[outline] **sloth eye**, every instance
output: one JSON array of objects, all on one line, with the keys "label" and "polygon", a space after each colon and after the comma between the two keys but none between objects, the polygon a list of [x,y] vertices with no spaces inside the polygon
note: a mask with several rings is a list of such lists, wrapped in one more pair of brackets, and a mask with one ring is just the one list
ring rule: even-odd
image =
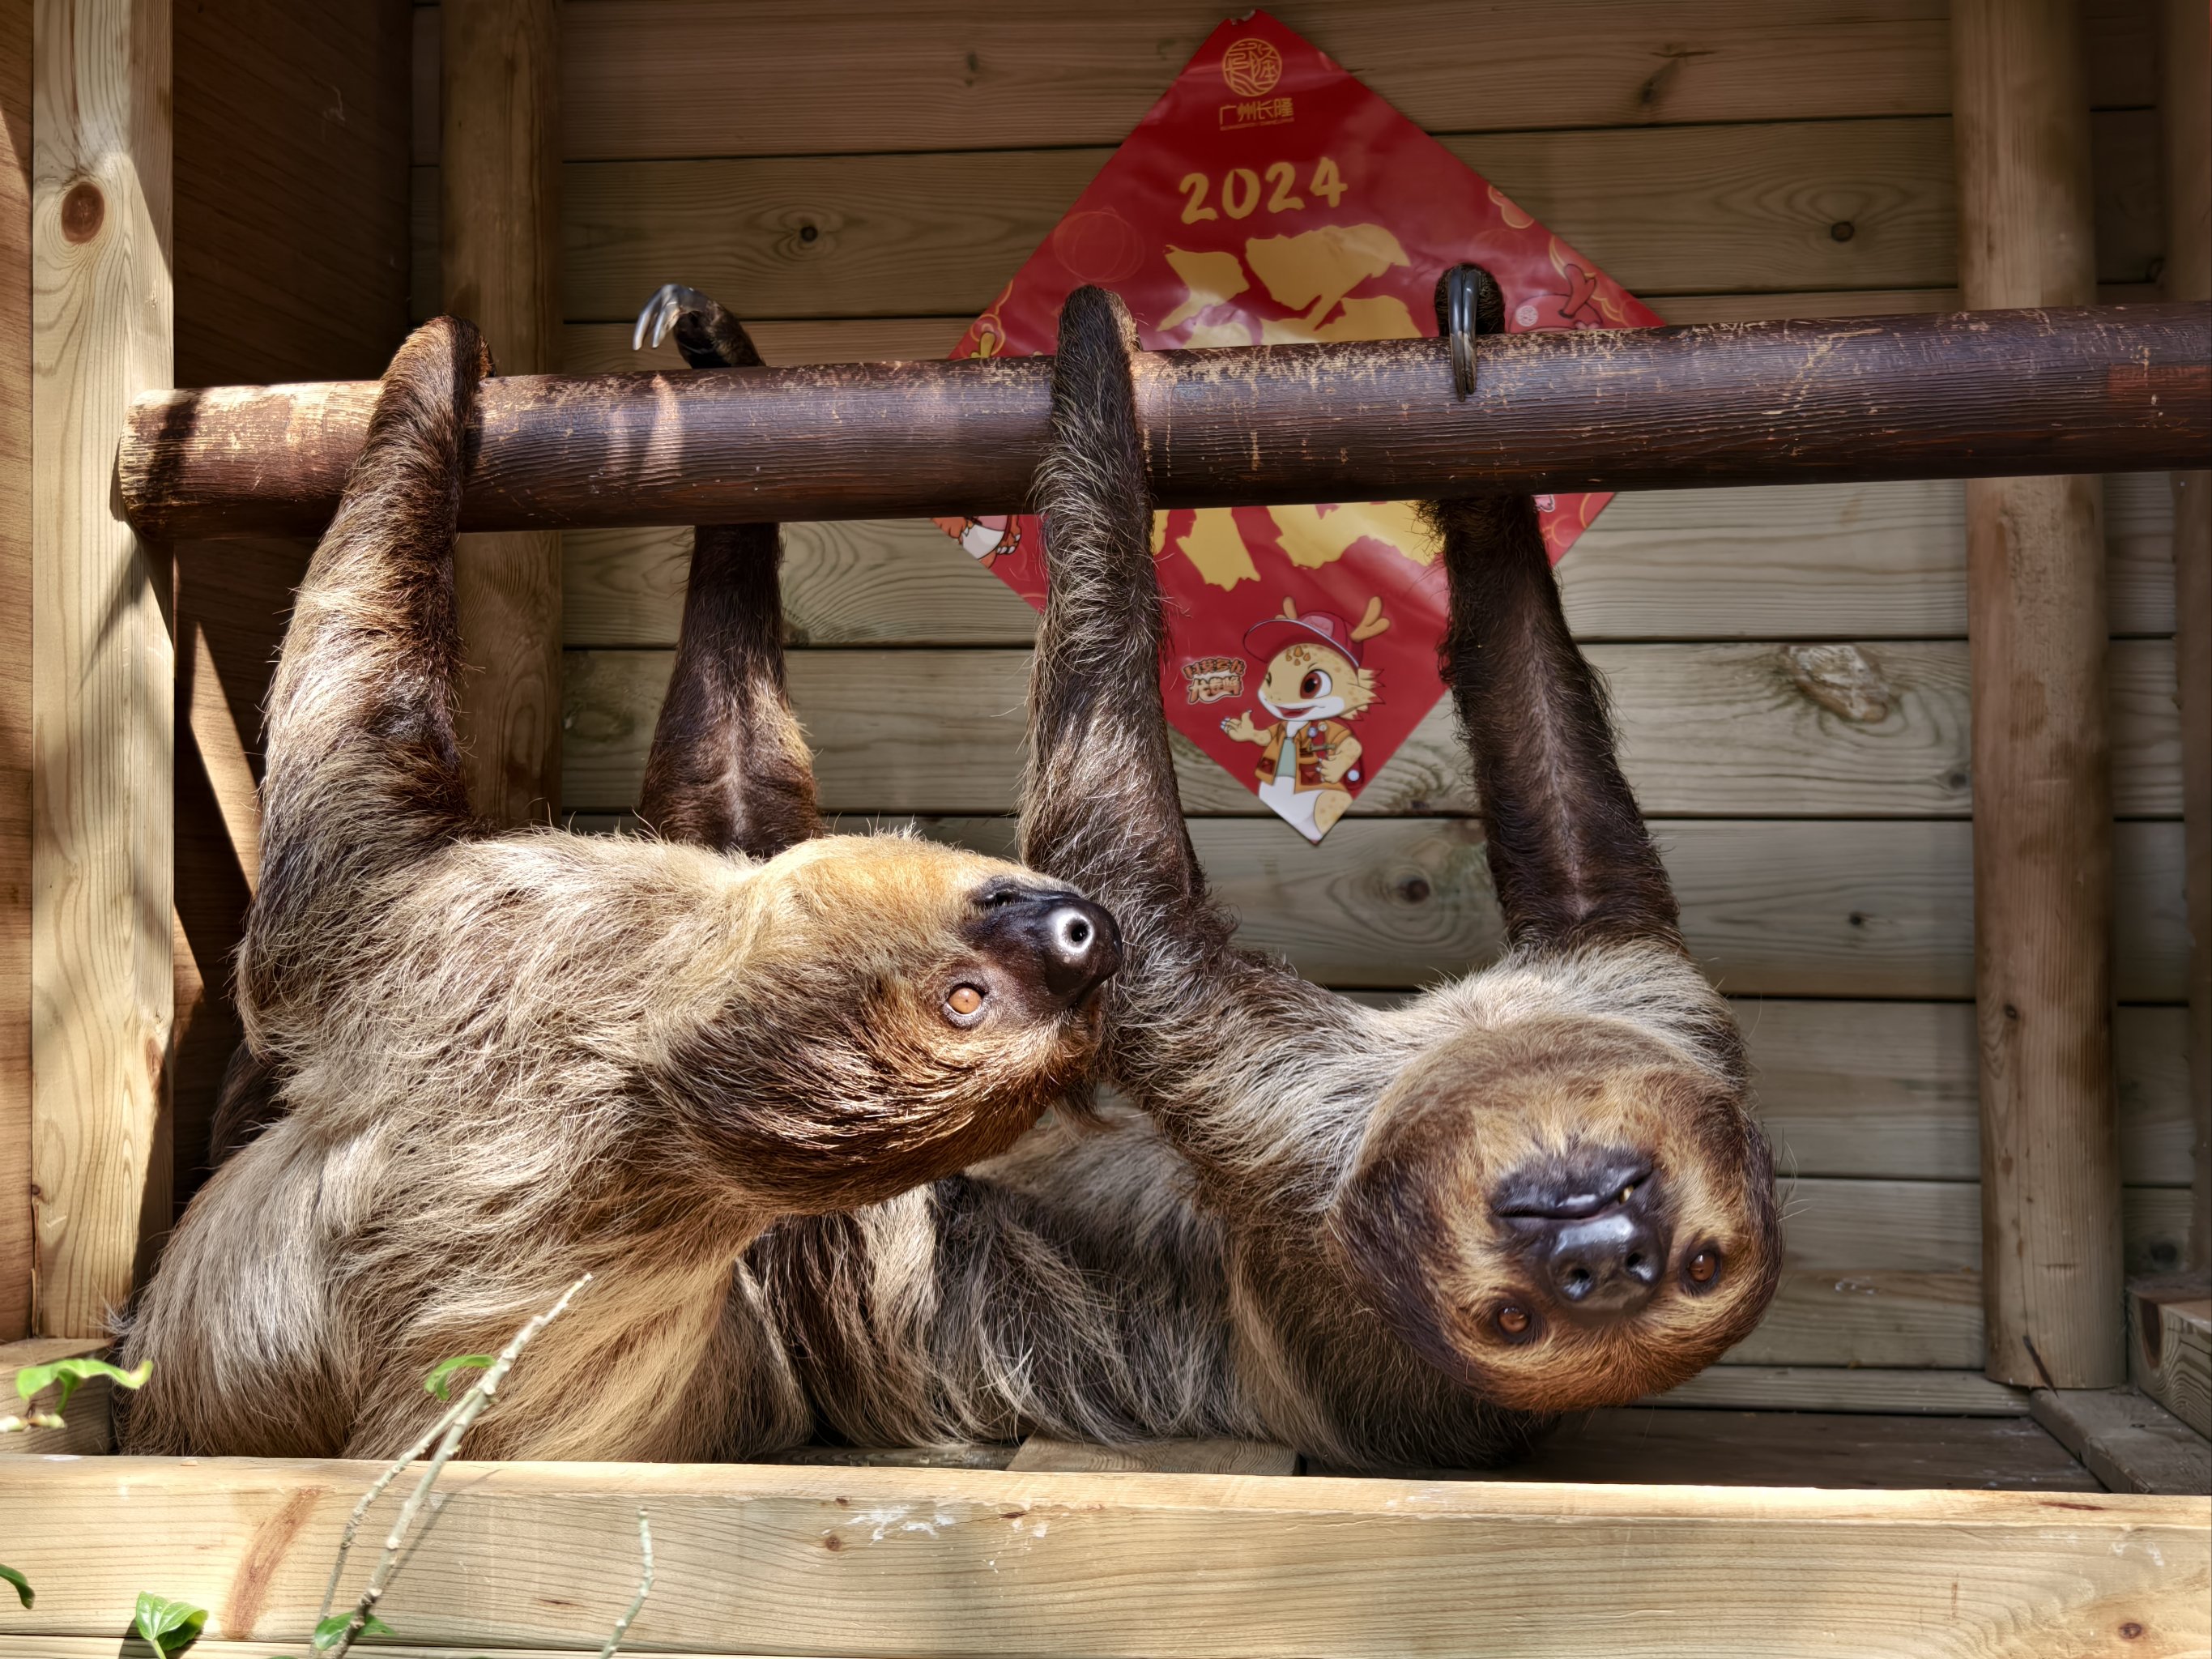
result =
[{"label": "sloth eye", "polygon": [[1317,669],[1308,672],[1302,680],[1300,686],[1301,696],[1310,700],[1318,698],[1327,694],[1331,685],[1330,677],[1325,672]]},{"label": "sloth eye", "polygon": [[984,1004],[986,994],[982,989],[972,984],[964,983],[953,988],[945,999],[945,1008],[958,1019],[965,1020],[977,1014]]},{"label": "sloth eye", "polygon": [[1721,1256],[1717,1246],[1708,1245],[1699,1249],[1688,1258],[1684,1271],[1693,1286],[1702,1289],[1710,1287],[1718,1276],[1721,1265]]},{"label": "sloth eye", "polygon": [[1518,1304],[1508,1303],[1497,1309],[1494,1317],[1497,1327],[1509,1340],[1518,1340],[1527,1336],[1534,1322],[1528,1310]]}]

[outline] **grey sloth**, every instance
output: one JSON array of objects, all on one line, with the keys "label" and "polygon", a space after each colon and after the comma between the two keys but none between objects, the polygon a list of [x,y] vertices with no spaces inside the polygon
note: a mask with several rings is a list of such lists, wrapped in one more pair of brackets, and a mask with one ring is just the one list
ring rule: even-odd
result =
[{"label": "grey sloth", "polygon": [[[1468,748],[1510,946],[1502,962],[1388,1012],[1308,985],[1283,963],[1237,949],[1185,835],[1158,684],[1163,629],[1131,377],[1133,331],[1117,300],[1084,289],[1062,313],[1049,455],[1038,478],[1050,592],[1036,660],[1022,854],[1033,867],[1097,894],[1121,922],[1125,965],[1106,989],[1105,1070],[1123,1099],[1097,1121],[1057,1114],[1005,1156],[870,1207],[785,1220],[750,1248],[741,1283],[750,1318],[726,1385],[758,1410],[742,1454],[821,1434],[869,1445],[1010,1438],[1030,1431],[1094,1440],[1196,1434],[1264,1436],[1340,1464],[1488,1463],[1515,1454],[1558,1412],[1631,1400],[1686,1379],[1751,1330],[1772,1294],[1782,1254],[1769,1148],[1748,1112],[1742,1044],[1727,1009],[1684,952],[1670,888],[1616,762],[1602,689],[1569,635],[1530,501],[1487,497],[1433,506],[1451,592],[1443,665]],[[713,721],[663,715],[641,813],[651,824],[690,826],[714,845],[769,817],[779,839],[817,833],[812,812],[699,807],[696,781],[788,727],[774,631],[758,625],[722,653],[697,651],[690,605],[670,708],[714,708]],[[698,367],[755,361],[737,323],[703,295],[670,287],[647,308]],[[707,697],[688,681],[718,674],[756,688],[751,700]],[[691,604],[720,579],[702,533]],[[772,532],[761,532],[755,571],[773,571]],[[766,578],[752,614],[774,614]]]},{"label": "grey sloth", "polygon": [[[1079,1091],[1100,1037],[1101,985],[1119,960],[1113,920],[1075,890],[1006,863],[900,836],[797,838],[773,826],[811,820],[811,781],[775,674],[714,632],[758,629],[744,605],[718,610],[716,581],[774,586],[772,531],[763,569],[755,536],[703,532],[685,685],[698,716],[726,738],[705,769],[682,772],[689,841],[498,831],[471,819],[453,736],[453,545],[485,351],[471,325],[443,319],[416,331],[387,371],[363,450],[298,597],[270,696],[261,880],[237,963],[247,1048],[228,1082],[222,1133],[239,1145],[191,1205],[129,1323],[125,1358],[155,1364],[123,1426],[133,1453],[392,1455],[440,1409],[421,1381],[442,1357],[493,1349],[587,1270],[599,1279],[538,1340],[464,1448],[474,1457],[705,1458],[757,1442],[779,1407],[723,1388],[758,1340],[734,1267],[743,1249],[779,1217],[866,1206],[1007,1149],[1051,1103]],[[662,736],[684,750],[687,708],[677,700]]]}]

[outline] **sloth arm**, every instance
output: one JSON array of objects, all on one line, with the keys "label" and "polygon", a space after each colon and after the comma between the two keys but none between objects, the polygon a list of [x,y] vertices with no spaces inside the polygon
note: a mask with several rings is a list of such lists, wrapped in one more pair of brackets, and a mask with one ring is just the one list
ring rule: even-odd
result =
[{"label": "sloth arm", "polygon": [[[1676,901],[1634,796],[1618,764],[1608,700],[1601,680],[1572,640],[1533,499],[1494,495],[1431,502],[1426,513],[1443,540],[1449,608],[1438,665],[1449,690],[1480,803],[1486,853],[1512,957],[1524,964],[1574,962],[1586,967],[1601,955],[1638,964],[1600,996],[1614,1009],[1668,1026],[1724,1075],[1741,1084],[1747,1068],[1740,1035],[1683,948]],[[1501,331],[1504,305],[1495,281],[1478,270],[1481,333]],[[1447,331],[1445,277],[1437,286],[1439,325]]]},{"label": "sloth arm", "polygon": [[1202,1169],[1249,1158],[1250,1136],[1303,1135],[1314,1127],[1268,1111],[1224,1114],[1221,1103],[1267,1092],[1270,1067],[1312,1065],[1355,1046],[1361,1011],[1297,976],[1285,963],[1232,948],[1233,920],[1211,898],[1183,820],[1158,683],[1165,625],[1150,542],[1151,517],[1130,369],[1135,333],[1118,301],[1097,289],[1078,289],[1063,307],[1052,402],[1053,436],[1036,490],[1043,523],[1048,592],[1031,684],[1030,748],[1022,814],[1022,858],[1036,868],[1081,884],[1115,915],[1126,943],[1123,965],[1108,988],[1108,1067]]},{"label": "sloth arm", "polygon": [[413,333],[395,356],[336,517],[318,547],[296,600],[269,696],[259,884],[241,943],[237,978],[248,1043],[266,1056],[270,1027],[313,1018],[338,994],[348,967],[328,941],[356,936],[410,866],[473,833],[452,712],[460,647],[453,608],[452,554],[474,416],[477,382],[491,367],[479,335],[469,324],[442,319]]},{"label": "sloth arm", "polygon": [[452,553],[470,447],[477,380],[492,370],[489,354],[473,325],[441,318],[408,337],[387,370],[362,452],[297,594],[269,696],[258,893],[246,916],[237,958],[236,996],[244,1036],[226,1068],[210,1130],[207,1164],[214,1170],[283,1115],[282,1054],[340,992],[344,969],[329,941],[357,938],[382,908],[388,884],[410,865],[475,833],[453,723],[453,684],[461,654],[453,592]]},{"label": "sloth arm", "polygon": [[[1634,798],[1618,766],[1605,689],[1572,640],[1532,498],[1488,495],[1430,502],[1426,513],[1443,541],[1449,609],[1438,665],[1451,695],[1480,801],[1488,858],[1510,946],[1531,952],[1565,952],[1585,945],[1650,940],[1681,951],[1675,902]],[[1469,266],[1478,281],[1478,333],[1495,335],[1504,328],[1503,295],[1488,272]],[[1439,330],[1449,334],[1446,273],[1436,286]]]},{"label": "sloth arm", "polygon": [[[779,570],[781,559],[780,526],[770,523],[697,527],[696,531],[676,661],[651,745],[639,809],[641,818],[663,837],[765,859],[820,831],[809,752],[786,695]],[[659,313],[692,368],[760,367],[763,360],[739,321],[707,295],[670,284],[649,303],[639,331]]]},{"label": "sloth arm", "polygon": [[1427,514],[1441,533],[1450,599],[1440,659],[1477,784],[1489,861],[1510,945],[1523,951],[1553,952],[1628,940],[1657,940],[1680,951],[1676,904],[1632,795],[1616,763],[1605,691],[1570,636],[1532,501],[1498,495],[1431,503]]}]

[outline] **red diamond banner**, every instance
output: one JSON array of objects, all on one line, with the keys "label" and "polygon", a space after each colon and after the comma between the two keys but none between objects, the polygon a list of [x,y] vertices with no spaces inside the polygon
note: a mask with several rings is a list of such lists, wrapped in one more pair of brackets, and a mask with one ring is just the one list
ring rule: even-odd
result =
[{"label": "red diamond banner", "polygon": [[[955,350],[954,357],[1050,353],[1064,297],[1084,283],[1110,288],[1127,303],[1147,349],[1433,337],[1433,288],[1443,270],[1478,262],[1500,282],[1510,331],[1655,325],[1660,319],[1312,45],[1261,11],[1219,27]],[[1170,635],[1161,683],[1170,722],[1311,842],[1319,842],[1435,704],[1446,595],[1437,549],[1407,502],[1168,511],[1156,515],[1152,536]],[[940,520],[969,551],[1041,610],[1045,584],[1034,519]],[[1545,540],[1556,562],[1610,496],[1539,497]]]}]

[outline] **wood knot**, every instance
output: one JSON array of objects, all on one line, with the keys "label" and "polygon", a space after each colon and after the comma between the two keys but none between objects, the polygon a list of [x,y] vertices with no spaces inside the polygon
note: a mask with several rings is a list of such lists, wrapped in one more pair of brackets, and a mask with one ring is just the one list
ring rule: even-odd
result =
[{"label": "wood knot", "polygon": [[105,217],[105,198],[100,188],[90,180],[80,180],[65,193],[60,209],[60,223],[65,240],[79,246],[92,240],[100,231]]},{"label": "wood knot", "polygon": [[1431,884],[1425,878],[1416,875],[1405,878],[1398,884],[1397,890],[1401,897],[1409,903],[1419,904],[1425,902],[1431,896],[1432,890]]},{"label": "wood knot", "polygon": [[1782,657],[1793,683],[1805,696],[1844,718],[1860,723],[1878,723],[1889,715],[1893,696],[1878,665],[1854,643],[1832,643],[1783,646]]}]

